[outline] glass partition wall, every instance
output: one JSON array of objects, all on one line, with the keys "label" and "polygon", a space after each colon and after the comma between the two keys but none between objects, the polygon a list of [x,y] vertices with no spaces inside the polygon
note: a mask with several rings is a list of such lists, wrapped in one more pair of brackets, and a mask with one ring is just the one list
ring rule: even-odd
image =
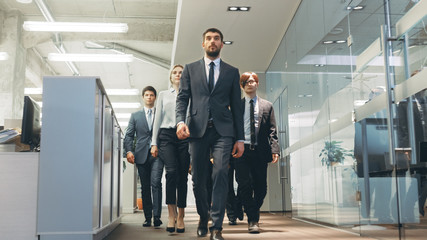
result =
[{"label": "glass partition wall", "polygon": [[[266,74],[267,82],[267,95],[271,102],[281,102],[274,107],[287,122],[281,121],[287,135],[282,147],[282,158],[287,160],[290,174],[285,175],[291,181],[292,217],[328,224],[363,235],[384,239],[424,239],[427,234],[427,216],[425,216],[427,191],[427,72],[427,0],[322,0],[316,1],[302,0],[293,20],[281,42]],[[280,100],[286,91],[286,101]]]}]

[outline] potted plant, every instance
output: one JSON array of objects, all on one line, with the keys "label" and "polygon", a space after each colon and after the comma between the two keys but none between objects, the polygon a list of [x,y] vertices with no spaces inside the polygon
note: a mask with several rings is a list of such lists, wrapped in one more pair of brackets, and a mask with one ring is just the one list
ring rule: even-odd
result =
[{"label": "potted plant", "polygon": [[324,143],[324,147],[321,151],[319,155],[319,157],[321,157],[322,166],[325,165],[328,167],[339,163],[343,163],[344,160],[346,156],[350,156],[353,157],[353,152],[350,150],[342,148],[340,145],[343,141],[337,141],[333,140],[331,141],[325,141]]}]

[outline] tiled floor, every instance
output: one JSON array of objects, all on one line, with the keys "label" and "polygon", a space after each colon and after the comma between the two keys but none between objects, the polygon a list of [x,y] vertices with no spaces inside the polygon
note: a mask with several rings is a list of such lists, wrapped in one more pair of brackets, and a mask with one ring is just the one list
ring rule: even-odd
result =
[{"label": "tiled floor", "polygon": [[[284,239],[289,240],[294,239],[303,240],[312,239],[323,240],[345,239],[347,240],[374,239],[372,238],[361,237],[356,234],[336,229],[315,225],[292,219],[281,214],[262,213],[260,224],[261,234],[249,234],[247,231],[247,224],[246,219],[239,221],[237,226],[229,226],[227,216],[224,221],[223,237],[227,240],[249,239],[253,240],[257,239],[273,240]],[[159,228],[143,228],[142,223],[144,219],[142,211],[139,211],[133,214],[127,214],[123,215],[120,225],[108,236],[103,240],[135,240],[139,239],[144,240],[175,239],[192,239],[196,240],[209,239],[209,236],[202,238],[197,237],[196,232],[198,220],[198,216],[195,207],[190,207],[186,209],[186,215],[185,219],[186,229],[185,233],[179,233],[170,234],[165,231],[167,220],[167,211],[164,207],[162,214],[163,225]]]}]

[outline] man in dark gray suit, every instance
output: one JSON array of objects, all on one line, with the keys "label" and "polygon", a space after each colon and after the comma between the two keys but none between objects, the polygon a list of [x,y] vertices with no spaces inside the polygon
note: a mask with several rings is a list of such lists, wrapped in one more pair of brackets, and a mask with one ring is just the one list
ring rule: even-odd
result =
[{"label": "man in dark gray suit", "polygon": [[[210,228],[212,240],[222,239],[222,227],[228,190],[228,167],[231,154],[238,159],[244,152],[243,139],[244,141],[242,110],[240,100],[241,94],[239,84],[239,74],[238,69],[220,60],[220,52],[223,46],[223,34],[217,29],[211,28],[204,31],[202,46],[205,52],[204,58],[200,60],[186,65],[182,73],[179,92],[177,97],[176,110],[177,135],[180,140],[190,137],[190,147],[193,187],[196,203],[197,211],[200,217],[197,232],[198,237],[207,235],[209,217],[208,212],[208,194],[206,185],[209,177],[212,177],[212,195],[211,212],[212,224]],[[212,175],[209,174],[210,155],[211,151],[213,158]],[[185,116],[189,105],[189,112],[188,117]]]},{"label": "man in dark gray suit", "polygon": [[141,183],[142,201],[145,218],[144,227],[150,227],[151,225],[153,215],[154,215],[154,219],[153,223],[154,227],[158,227],[163,223],[160,219],[161,215],[162,189],[161,179],[163,171],[163,163],[157,158],[152,157],[150,152],[152,135],[152,127],[155,109],[154,104],[156,97],[156,90],[151,86],[147,86],[142,91],[142,95],[144,103],[144,107],[143,109],[132,114],[128,125],[124,141],[124,145],[127,161],[132,164],[135,163],[137,167]]},{"label": "man in dark gray suit", "polygon": [[276,124],[273,107],[270,102],[257,96],[258,82],[258,76],[252,72],[246,72],[241,75],[240,82],[241,86],[245,93],[245,97],[240,101],[244,110],[244,125],[245,139],[244,143],[245,149],[242,157],[234,160],[234,164],[236,173],[236,180],[238,184],[238,195],[244,207],[248,220],[248,229],[250,233],[259,233],[259,221],[260,215],[259,211],[267,192],[267,170],[268,162],[277,163],[279,156],[279,147],[277,135]]}]

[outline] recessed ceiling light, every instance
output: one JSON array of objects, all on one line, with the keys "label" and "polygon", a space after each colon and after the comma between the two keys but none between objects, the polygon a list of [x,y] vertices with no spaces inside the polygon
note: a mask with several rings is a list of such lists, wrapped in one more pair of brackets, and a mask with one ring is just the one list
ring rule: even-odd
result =
[{"label": "recessed ceiling light", "polygon": [[324,67],[326,65],[322,64],[316,64],[313,66],[318,67]]},{"label": "recessed ceiling light", "polygon": [[327,40],[322,42],[324,43],[322,44],[332,44],[336,43],[338,44],[345,43],[348,41],[346,40]]},{"label": "recessed ceiling light", "polygon": [[337,27],[333,28],[329,33],[335,35],[339,34],[343,32],[343,28]]},{"label": "recessed ceiling light", "polygon": [[312,94],[302,94],[298,95],[298,97],[303,98],[305,97],[308,98],[312,97]]},{"label": "recessed ceiling light", "polygon": [[233,44],[233,41],[224,41],[223,43],[226,45],[230,45]]},{"label": "recessed ceiling light", "polygon": [[364,9],[364,6],[360,5],[356,5],[358,6],[347,6],[346,9],[349,10],[360,10]]},{"label": "recessed ceiling light", "polygon": [[250,7],[246,6],[239,6],[241,7],[237,6],[231,6],[226,9],[229,11],[249,11],[250,9]]}]

